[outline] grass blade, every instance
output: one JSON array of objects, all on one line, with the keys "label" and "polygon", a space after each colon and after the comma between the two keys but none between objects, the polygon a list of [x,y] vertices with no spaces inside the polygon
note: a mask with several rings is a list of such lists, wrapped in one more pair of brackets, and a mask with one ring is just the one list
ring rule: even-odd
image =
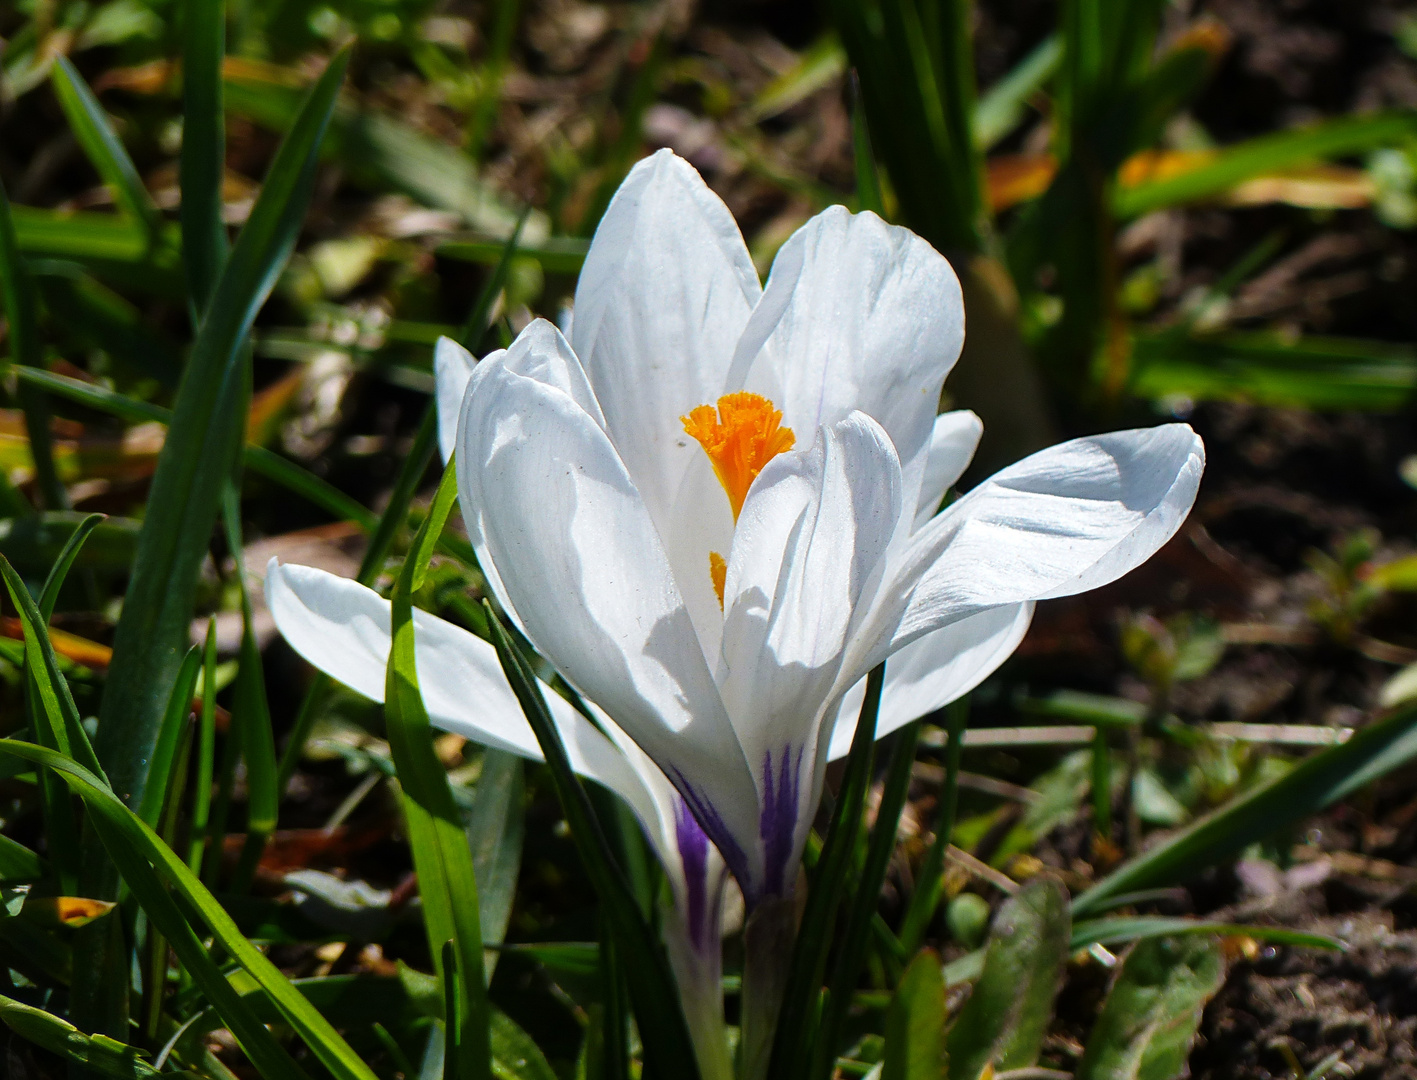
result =
[{"label": "grass blade", "polygon": [[[155,747],[152,767],[155,777],[171,778],[179,740],[190,713],[202,661],[201,650],[194,646],[185,656],[169,700]],[[146,789],[138,811],[139,817],[150,827],[155,829],[169,789],[166,784],[155,782]]]},{"label": "grass blade", "polygon": [[85,153],[111,191],[115,201],[124,213],[143,224],[147,232],[150,243],[156,243],[162,232],[162,218],[131,159],[97,98],[67,57],[61,55],[53,62],[52,79],[56,95],[74,133]]},{"label": "grass blade", "polygon": [[841,936],[828,995],[823,1007],[816,1037],[816,1078],[831,1078],[837,1051],[855,990],[871,939],[870,926],[878,910],[880,893],[891,858],[895,851],[900,815],[906,802],[921,724],[914,722],[901,731],[892,755],[864,864],[854,878],[846,926]]},{"label": "grass blade", "polygon": [[242,635],[238,673],[234,688],[232,716],[233,736],[239,740],[246,767],[247,792],[247,815],[246,838],[230,887],[232,892],[243,893],[249,888],[266,842],[277,824],[279,797],[274,739],[264,679],[261,652],[254,633],[254,621],[242,554],[239,496],[233,484],[227,484],[223,517],[229,551],[234,561],[242,612]]},{"label": "grass blade", "polygon": [[1132,217],[1164,208],[1219,195],[1253,176],[1317,160],[1362,154],[1382,146],[1403,142],[1417,132],[1417,118],[1409,111],[1364,116],[1343,117],[1291,131],[1267,135],[1222,149],[1212,158],[1190,171],[1119,190],[1114,198],[1114,211],[1121,217]]},{"label": "grass blade", "polygon": [[478,896],[472,856],[446,773],[433,745],[431,724],[422,701],[416,665],[412,597],[425,580],[428,562],[456,499],[455,469],[451,461],[392,591],[391,648],[387,672],[385,712],[389,742],[401,788],[409,839],[420,887],[426,933],[438,973],[458,1009],[448,1009],[445,1019],[450,1043],[444,1066],[461,1080],[481,1080],[490,1076],[490,1038]]},{"label": "grass blade", "polygon": [[269,960],[246,939],[215,897],[201,885],[177,856],[94,775],[64,756],[36,745],[0,739],[0,752],[54,770],[84,802],[104,847],[150,920],[168,940],[206,998],[211,1001],[263,1077],[301,1079],[307,1076],[292,1060],[209,957],[162,881],[165,877],[175,891],[204,922],[217,943],[231,955],[277,1005],[282,1017],[306,1042],[319,1060],[339,1080],[376,1080],[374,1075],[330,1024]]},{"label": "grass blade", "polygon": [[225,3],[220,0],[189,0],[184,5],[183,60],[183,132],[179,179],[182,196],[180,209],[183,259],[190,306],[195,315],[204,311],[227,257],[227,234],[222,218],[222,186],[225,164],[225,138],[221,66],[225,48]]},{"label": "grass blade", "polygon": [[155,476],[125,605],[115,633],[113,661],[101,708],[99,750],[122,797],[141,800],[148,776],[147,768],[165,702],[180,661],[193,609],[196,578],[216,520],[220,496],[240,444],[242,415],[229,410],[247,379],[241,370],[245,336],[295,243],[313,185],[317,155],[348,60],[344,52],[331,61],[276,156],[257,201],[217,285],[195,341]]},{"label": "grass blade", "polygon": [[698,1080],[698,1068],[668,962],[655,935],[643,917],[633,891],[614,862],[607,841],[598,824],[587,793],[572,768],[534,676],[521,653],[487,605],[489,632],[505,673],[540,744],[581,861],[599,897],[603,912],[622,952],[622,962],[644,1049],[646,1075]]},{"label": "grass blade", "polygon": [[1336,802],[1417,756],[1417,703],[1398,710],[1360,730],[1346,742],[1313,755],[1279,779],[1215,811],[1119,867],[1072,902],[1075,919],[1106,909],[1106,901],[1115,895],[1177,882]]},{"label": "grass blade", "polygon": [[[39,368],[42,361],[42,350],[38,334],[38,311],[32,281],[20,249],[9,201],[4,188],[0,183],[0,299],[7,321],[11,357],[21,364]],[[43,394],[23,384],[17,393],[25,417],[26,429],[35,466],[37,484],[48,508],[53,511],[68,508],[67,496],[54,464],[49,408]]]},{"label": "grass blade", "polygon": [[[767,1073],[757,1074],[750,1063],[746,1074],[786,1078],[805,1074],[811,1060],[811,1046],[819,996],[838,907],[844,893],[871,776],[876,727],[884,676],[884,663],[871,671],[832,819],[812,876],[805,909],[794,945],[776,1024],[767,1024],[772,1039]],[[751,1063],[754,1048],[749,1042],[744,1060]],[[751,1008],[746,1001],[746,989],[750,981],[745,970],[745,1008]]]},{"label": "grass blade", "polygon": [[1062,58],[1062,40],[1056,33],[1043,40],[1008,73],[979,98],[974,115],[974,138],[981,151],[989,149],[1013,131],[1026,115],[1028,100],[1056,73]]},{"label": "grass blade", "polygon": [[946,707],[947,736],[945,781],[939,797],[939,818],[935,826],[935,837],[917,876],[917,883],[903,922],[899,939],[903,953],[908,956],[916,952],[937,909],[943,887],[943,873],[946,854],[952,836],[958,801],[958,778],[963,747],[963,737],[969,714],[969,699],[965,696]]},{"label": "grass blade", "polygon": [[189,851],[187,865],[194,875],[200,872],[210,815],[215,747],[215,730],[216,624],[214,619],[209,622],[202,654],[202,700],[198,726],[197,769],[191,814]]}]

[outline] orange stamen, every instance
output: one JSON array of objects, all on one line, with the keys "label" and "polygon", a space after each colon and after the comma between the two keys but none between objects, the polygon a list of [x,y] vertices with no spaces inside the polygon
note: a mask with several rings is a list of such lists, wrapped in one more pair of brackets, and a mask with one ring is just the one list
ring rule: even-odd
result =
[{"label": "orange stamen", "polygon": [[782,415],[768,398],[748,392],[739,392],[720,397],[716,407],[702,404],[681,418],[685,431],[702,445],[728,497],[736,521],[750,487],[763,468],[773,457],[792,448],[796,440],[792,429],[781,426]]},{"label": "orange stamen", "polygon": [[721,610],[723,609],[727,567],[726,561],[720,553],[711,550],[709,556],[710,576]]}]

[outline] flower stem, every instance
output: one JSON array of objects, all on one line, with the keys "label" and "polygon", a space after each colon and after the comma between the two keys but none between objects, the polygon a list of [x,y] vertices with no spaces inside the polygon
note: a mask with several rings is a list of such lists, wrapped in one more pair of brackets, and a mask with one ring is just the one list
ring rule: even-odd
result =
[{"label": "flower stem", "polygon": [[759,903],[746,922],[744,933],[744,965],[741,1001],[741,1041],[739,1074],[742,1080],[762,1080],[767,1074],[775,1034],[791,967],[797,928],[797,904],[793,898],[770,897]]}]

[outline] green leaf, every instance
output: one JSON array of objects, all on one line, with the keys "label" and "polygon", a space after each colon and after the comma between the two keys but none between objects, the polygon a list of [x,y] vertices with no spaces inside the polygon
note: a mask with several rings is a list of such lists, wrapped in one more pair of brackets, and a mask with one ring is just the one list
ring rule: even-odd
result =
[{"label": "green leaf", "polygon": [[138,307],[70,260],[31,260],[34,280],[50,316],[50,326],[67,341],[76,341],[92,349],[102,349],[112,361],[115,379],[129,381],[155,377],[165,388],[174,389],[180,378],[182,352],[171,338],[150,324]]},{"label": "green leaf", "polygon": [[1174,936],[1182,934],[1241,935],[1281,945],[1339,950],[1345,946],[1339,940],[1322,935],[1291,930],[1283,927],[1238,924],[1173,917],[1152,916],[1134,916],[1090,920],[1073,924],[1069,952],[1075,952],[1092,944],[1114,945],[1159,936]]},{"label": "green leaf", "polygon": [[980,251],[985,230],[982,167],[974,133],[975,95],[969,4],[962,0],[923,4],[917,0],[887,0],[870,6],[853,0],[833,0],[827,7],[859,78],[875,154],[888,173],[906,223],[941,250]]},{"label": "green leaf", "polygon": [[208,830],[212,792],[215,746],[216,648],[216,621],[212,618],[209,622],[202,654],[202,704],[198,722],[197,765],[191,815],[189,851],[187,865],[194,875],[199,873]]},{"label": "green leaf", "polygon": [[31,686],[37,695],[41,719],[51,733],[56,749],[74,758],[101,778],[103,774],[82,724],[67,683],[60,672],[57,659],[48,635],[47,625],[27,587],[8,561],[0,556],[0,575],[21,619],[25,642],[26,670],[32,678]]},{"label": "green leaf", "polygon": [[126,1080],[142,1080],[159,1075],[158,1070],[145,1060],[142,1051],[102,1036],[88,1036],[66,1021],[45,1011],[0,995],[0,1021],[21,1037],[72,1062],[86,1067],[101,1075]]},{"label": "green leaf", "polygon": [[[385,712],[389,742],[399,780],[415,870],[419,879],[426,933],[438,973],[458,1002],[458,1014],[445,1017],[453,1051],[446,1059],[462,1080],[479,1080],[490,1075],[490,1048],[479,901],[472,856],[446,773],[433,746],[432,728],[420,693],[416,663],[412,597],[423,583],[436,541],[456,500],[455,468],[451,461],[392,591],[391,648],[387,671]],[[448,963],[457,971],[456,984]]]},{"label": "green leaf", "polygon": [[1037,1060],[1068,953],[1070,919],[1066,891],[1056,879],[1045,877],[1030,882],[998,911],[986,950],[983,971],[946,1039],[952,1076],[976,1078],[991,1064],[1002,1070],[1031,1066]]},{"label": "green leaf", "polygon": [[507,1015],[499,1010],[492,1010],[491,1017],[492,1074],[499,1080],[557,1080],[556,1074],[533,1039]]},{"label": "green leaf", "polygon": [[938,955],[932,950],[927,949],[920,952],[908,967],[898,986],[886,1016],[884,1036],[885,1046],[881,1080],[943,1080],[947,1074],[944,1032],[946,1016],[944,979]]},{"label": "green leaf", "polygon": [[45,874],[45,865],[38,855],[9,837],[0,835],[0,883],[9,885],[36,881]]},{"label": "green leaf", "polygon": [[155,746],[152,767],[153,775],[161,780],[146,787],[137,815],[150,827],[156,830],[161,811],[165,801],[180,737],[190,714],[202,660],[201,650],[194,646],[186,654],[173,687]]},{"label": "green leaf", "polygon": [[828,32],[818,37],[799,57],[797,62],[777,76],[755,96],[746,114],[752,122],[757,123],[786,111],[832,83],[845,72],[847,65],[846,52],[835,34]]},{"label": "green leaf", "polygon": [[66,56],[60,55],[55,60],[51,75],[57,97],[73,131],[85,153],[111,191],[116,202],[125,214],[142,223],[153,241],[161,235],[163,223],[159,212],[107,115],[89,87]]},{"label": "green leaf", "polygon": [[168,847],[93,774],[63,755],[31,744],[0,739],[0,752],[54,770],[84,802],[102,843],[147,916],[169,942],[205,997],[212,1003],[262,1075],[271,1078],[304,1076],[210,958],[163,882],[164,878],[191,911],[200,916],[214,939],[274,1001],[284,1022],[294,1029],[337,1080],[375,1080],[375,1076],[321,1014],[259,950],[245,938],[222,906]]},{"label": "green leaf", "polygon": [[1417,117],[1407,110],[1364,116],[1346,116],[1298,129],[1256,138],[1218,151],[1214,158],[1190,171],[1118,190],[1112,203],[1119,217],[1132,217],[1222,194],[1254,176],[1316,161],[1363,154],[1379,147],[1402,142],[1417,132]]},{"label": "green leaf", "polygon": [[1226,975],[1220,944],[1214,937],[1185,936],[1152,938],[1139,942],[1123,961],[1087,1043],[1086,1050],[1074,1074],[1076,1080],[1171,1080],[1182,1073],[1206,1003],[1219,989]]},{"label": "green leaf", "polygon": [[223,519],[241,600],[242,634],[238,672],[234,687],[232,715],[233,733],[239,738],[246,768],[247,792],[247,816],[246,839],[232,879],[231,892],[241,893],[248,889],[266,842],[277,823],[280,794],[272,725],[265,685],[261,653],[254,631],[254,620],[242,554],[239,496],[234,485],[228,484],[225,490]]},{"label": "green leaf", "polygon": [[225,48],[226,4],[220,0],[199,0],[183,4],[183,131],[179,179],[182,198],[180,207],[183,259],[190,307],[199,315],[204,311],[226,260],[228,244],[222,217],[222,188],[225,166],[225,138],[221,66]]},{"label": "green leaf", "polygon": [[1175,883],[1327,807],[1417,756],[1417,704],[1410,704],[1355,732],[1347,742],[1316,753],[1283,776],[1227,804],[1127,862],[1074,900],[1072,910],[1075,918],[1104,910],[1109,899],[1119,894]]},{"label": "green leaf", "polygon": [[1327,410],[1367,410],[1390,413],[1406,407],[1417,387],[1417,352],[1407,346],[1374,341],[1311,336],[1296,340],[1268,332],[1233,332],[1212,336],[1194,336],[1171,333],[1137,334],[1133,340],[1131,394],[1158,401],[1183,397],[1199,400],[1237,400],[1279,406]]},{"label": "green leaf", "polygon": [[[38,312],[29,270],[22,255],[7,193],[0,183],[0,308],[7,318],[10,355],[22,364],[39,367],[42,359],[42,348],[38,328]],[[18,397],[25,416],[26,428],[39,487],[48,509],[61,510],[68,508],[67,498],[54,464],[49,411],[44,395],[29,387],[21,387]]]},{"label": "green leaf", "polygon": [[935,837],[918,874],[917,883],[901,927],[900,944],[906,955],[912,954],[919,946],[938,907],[943,887],[943,872],[946,853],[953,833],[958,797],[958,778],[963,747],[963,736],[969,714],[969,700],[967,696],[949,704],[946,714],[947,733],[945,781],[939,799],[939,816],[934,825]]},{"label": "green leaf", "polygon": [[53,563],[42,590],[38,606],[40,616],[46,623],[50,618],[67,575],[87,540],[97,526],[107,519],[106,515],[95,513],[86,515],[79,521]]},{"label": "green leaf", "polygon": [[113,659],[103,699],[97,743],[121,797],[141,801],[148,778],[147,764],[188,635],[197,577],[217,515],[221,493],[241,443],[244,414],[235,409],[246,383],[244,340],[250,327],[294,245],[312,190],[317,153],[349,57],[343,52],[330,63],[276,155],[256,203],[224,269],[195,340],[154,478],[126,600],[115,634]]},{"label": "green leaf", "polygon": [[[484,750],[473,805],[467,820],[466,836],[472,853],[475,878],[477,882],[482,941],[485,947],[503,943],[510,920],[520,865],[525,827],[523,765],[521,757],[507,752],[489,748]],[[495,947],[484,950],[485,979],[490,984],[499,955]]]},{"label": "green leaf", "polygon": [[1044,39],[1012,69],[979,98],[974,115],[975,140],[982,151],[989,149],[1013,131],[1025,117],[1029,99],[1055,74],[1062,59],[1063,43],[1056,33]]},{"label": "green leaf", "polygon": [[[756,1011],[761,1009],[771,1041],[766,1075],[776,1077],[806,1075],[812,1061],[811,1046],[815,1030],[820,991],[838,909],[848,887],[852,858],[872,771],[876,727],[884,676],[884,663],[871,672],[831,822],[812,876],[805,909],[791,952],[775,1026],[768,1011],[775,1007],[770,983],[761,1003],[752,999],[756,979],[749,965],[756,959],[752,920],[758,917],[787,918],[788,929],[774,932],[790,939],[791,911],[777,911],[768,905],[791,905],[791,901],[766,900],[748,921],[744,982],[745,1028]],[[760,1050],[749,1037],[745,1030],[744,1073],[748,1076],[764,1075],[754,1063]]]},{"label": "green leaf", "polygon": [[672,974],[656,936],[644,919],[630,886],[616,867],[585,790],[575,775],[534,676],[522,655],[488,606],[488,627],[506,677],[538,739],[580,858],[599,898],[604,915],[623,954],[624,969],[643,1046],[646,1072],[661,1076],[697,1080],[699,1072]]},{"label": "green leaf", "polygon": [[[533,242],[520,242],[517,251],[520,256],[536,259],[546,272],[572,274],[578,273],[584,262],[589,246],[588,239],[574,237],[552,237]],[[501,260],[506,249],[506,240],[487,238],[470,238],[444,241],[434,251],[441,257],[496,266]]]},{"label": "green leaf", "polygon": [[832,1074],[851,1002],[866,958],[872,920],[877,916],[880,896],[889,864],[895,852],[900,818],[908,794],[920,728],[919,722],[909,725],[899,733],[884,782],[875,825],[871,833],[864,863],[853,876],[846,924],[838,945],[827,998],[822,1009],[816,1036],[816,1076],[828,1080]]}]

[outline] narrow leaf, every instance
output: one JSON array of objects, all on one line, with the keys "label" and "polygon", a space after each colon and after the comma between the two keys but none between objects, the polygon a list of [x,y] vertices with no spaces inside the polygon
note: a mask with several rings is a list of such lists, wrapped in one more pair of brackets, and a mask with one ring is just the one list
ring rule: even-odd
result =
[{"label": "narrow leaf", "polygon": [[899,984],[886,1016],[884,1061],[880,1080],[943,1080],[946,1075],[945,1030],[945,988],[942,968],[937,953],[928,949],[920,952],[907,969]]},{"label": "narrow leaf", "polygon": [[162,219],[135,166],[114,129],[110,119],[87,84],[65,55],[55,58],[52,78],[56,94],[72,130],[87,156],[111,191],[116,202],[123,212],[143,224],[152,240],[156,240],[162,230]]},{"label": "narrow leaf", "polygon": [[387,673],[385,713],[390,746],[398,776],[430,949],[449,995],[459,1007],[444,1016],[450,1044],[444,1066],[462,1080],[482,1080],[490,1075],[490,1045],[478,894],[472,856],[446,773],[433,745],[432,727],[420,693],[416,661],[412,598],[426,576],[427,564],[456,499],[455,467],[451,461],[392,591],[391,644]]},{"label": "narrow leaf", "polygon": [[698,1080],[698,1068],[668,962],[654,934],[642,916],[635,896],[614,862],[583,785],[575,775],[534,676],[520,652],[488,607],[488,626],[504,672],[540,744],[577,850],[623,954],[624,969],[644,1049],[646,1071],[656,1076]]},{"label": "narrow leaf", "polygon": [[1282,777],[1227,804],[1127,862],[1074,900],[1071,908],[1076,919],[1105,909],[1107,900],[1116,895],[1175,883],[1332,804],[1417,756],[1417,703],[1410,704],[1355,732],[1347,742],[1318,752]]},{"label": "narrow leaf", "polygon": [[1147,939],[1137,944],[1125,959],[1110,990],[1075,1073],[1076,1080],[1170,1080],[1182,1074],[1206,1004],[1219,989],[1225,978],[1224,959],[1218,940],[1213,937],[1184,936]]},{"label": "narrow leaf", "polygon": [[1056,879],[1046,877],[1034,880],[1003,905],[996,916],[985,955],[982,974],[949,1034],[947,1045],[952,1075],[976,1078],[991,1064],[1000,1069],[1027,1067],[1036,1062],[1068,952],[1070,924],[1066,891]]},{"label": "narrow leaf", "polygon": [[198,572],[217,516],[220,496],[240,444],[243,416],[227,413],[245,382],[242,363],[245,336],[294,245],[311,193],[319,148],[348,59],[345,52],[334,58],[307,100],[293,129],[278,151],[257,201],[219,280],[193,347],[154,479],[125,604],[115,633],[113,662],[104,695],[98,736],[100,756],[111,768],[116,790],[126,799],[141,800],[148,778],[147,764],[188,633]]}]

